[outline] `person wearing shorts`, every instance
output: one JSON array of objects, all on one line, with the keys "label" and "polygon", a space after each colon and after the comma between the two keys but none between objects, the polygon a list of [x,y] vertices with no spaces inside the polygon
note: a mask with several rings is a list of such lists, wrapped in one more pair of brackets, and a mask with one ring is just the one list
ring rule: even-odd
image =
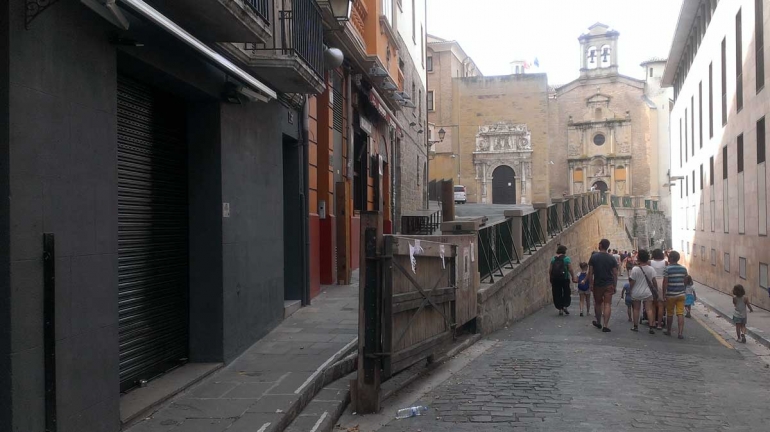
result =
[{"label": "person wearing shorts", "polygon": [[670,336],[673,323],[674,314],[676,314],[678,323],[678,339],[684,339],[683,333],[685,308],[686,291],[685,280],[688,275],[687,269],[678,263],[681,255],[676,251],[671,251],[669,255],[669,264],[664,270],[663,291],[666,303],[667,325],[665,334]]},{"label": "person wearing shorts", "polygon": [[608,326],[611,314],[612,298],[616,291],[618,272],[618,264],[616,260],[608,251],[610,245],[610,241],[606,239],[602,239],[599,244],[599,252],[593,254],[589,260],[589,268],[587,277],[589,284],[589,289],[593,292],[595,307],[595,320],[591,323],[596,327],[606,333],[611,331]]}]

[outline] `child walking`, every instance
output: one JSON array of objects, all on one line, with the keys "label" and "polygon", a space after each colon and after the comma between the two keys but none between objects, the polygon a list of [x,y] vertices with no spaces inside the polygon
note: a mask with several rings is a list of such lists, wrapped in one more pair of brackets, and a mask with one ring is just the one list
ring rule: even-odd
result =
[{"label": "child walking", "polygon": [[694,303],[697,299],[697,296],[695,292],[692,278],[689,274],[685,280],[686,287],[685,288],[686,297],[685,300],[686,318],[691,318],[691,308]]},{"label": "child walking", "polygon": [[750,304],[748,298],[745,297],[745,288],[740,284],[736,284],[733,289],[733,301],[735,308],[733,316],[733,320],[736,326],[736,333],[739,342],[746,343],[746,336],[745,338],[747,319],[747,314],[746,310],[753,313],[753,309]]},{"label": "child walking", "polygon": [[583,307],[584,301],[586,308],[586,315],[590,315],[590,305],[591,293],[589,287],[588,280],[586,279],[587,275],[588,265],[586,262],[582,262],[579,264],[581,272],[578,277],[578,289],[579,297],[580,317],[584,316],[583,313]]},{"label": "child walking", "polygon": [[628,318],[628,322],[632,322],[633,300],[631,296],[631,290],[630,283],[626,282],[623,287],[621,294],[621,298],[624,299],[625,303],[627,307]]}]

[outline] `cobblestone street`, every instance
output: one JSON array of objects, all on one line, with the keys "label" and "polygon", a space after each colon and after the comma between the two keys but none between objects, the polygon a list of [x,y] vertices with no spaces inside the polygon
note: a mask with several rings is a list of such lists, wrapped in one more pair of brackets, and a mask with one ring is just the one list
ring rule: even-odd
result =
[{"label": "cobblestone street", "polygon": [[767,403],[770,398],[770,370],[767,366],[767,349],[753,342],[734,345],[727,327],[700,305],[693,310],[694,319],[686,319],[684,341],[659,333],[650,336],[642,326],[640,333],[631,333],[624,305],[614,307],[610,333],[603,333],[592,327],[590,317],[579,317],[574,298],[571,316],[559,317],[553,308],[548,308],[491,336],[494,345],[457,374],[423,397],[417,404],[430,407],[427,416],[391,421],[382,431],[530,431],[549,430],[594,431],[650,430],[661,431],[767,431]]}]

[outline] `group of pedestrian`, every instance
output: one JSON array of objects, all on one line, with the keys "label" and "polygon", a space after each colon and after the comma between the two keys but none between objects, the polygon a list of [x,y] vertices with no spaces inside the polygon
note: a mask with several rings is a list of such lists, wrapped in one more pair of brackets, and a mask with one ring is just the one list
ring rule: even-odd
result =
[{"label": "group of pedestrian", "polygon": [[629,279],[621,294],[627,303],[632,330],[638,332],[642,316],[646,315],[649,333],[654,335],[656,329],[671,336],[674,315],[677,317],[678,338],[683,340],[685,309],[690,317],[690,309],[695,297],[691,279],[685,267],[679,264],[680,254],[673,250],[666,255],[663,250],[657,249],[653,251],[641,250],[621,253],[617,250],[609,248],[610,240],[602,239],[587,263],[581,261],[579,275],[575,275],[565,245],[559,245],[550,265],[550,275],[553,292],[554,304],[560,315],[569,315],[568,307],[571,303],[570,282],[577,283],[580,305],[580,317],[585,306],[586,314],[590,315],[591,295],[594,301],[594,319],[592,325],[603,332],[610,332],[611,303],[618,283],[619,272],[625,265]]}]

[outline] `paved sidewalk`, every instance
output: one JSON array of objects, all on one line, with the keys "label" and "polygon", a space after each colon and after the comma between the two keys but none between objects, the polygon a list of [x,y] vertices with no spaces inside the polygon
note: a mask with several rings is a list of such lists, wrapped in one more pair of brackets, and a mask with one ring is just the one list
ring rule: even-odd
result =
[{"label": "paved sidewalk", "polygon": [[129,428],[128,432],[222,432],[265,432],[282,430],[323,385],[324,370],[355,348],[358,329],[358,272],[355,272],[350,286],[326,286],[309,307],[302,308],[242,354],[237,360],[164,405],[149,417]]},{"label": "paved sidewalk", "polygon": [[[726,319],[731,321],[734,309],[732,301],[732,296],[702,284],[695,282],[694,285],[698,301],[702,303]],[[770,348],[770,312],[752,305],[754,309],[753,313],[748,314],[747,333],[756,339],[758,343]]]}]

